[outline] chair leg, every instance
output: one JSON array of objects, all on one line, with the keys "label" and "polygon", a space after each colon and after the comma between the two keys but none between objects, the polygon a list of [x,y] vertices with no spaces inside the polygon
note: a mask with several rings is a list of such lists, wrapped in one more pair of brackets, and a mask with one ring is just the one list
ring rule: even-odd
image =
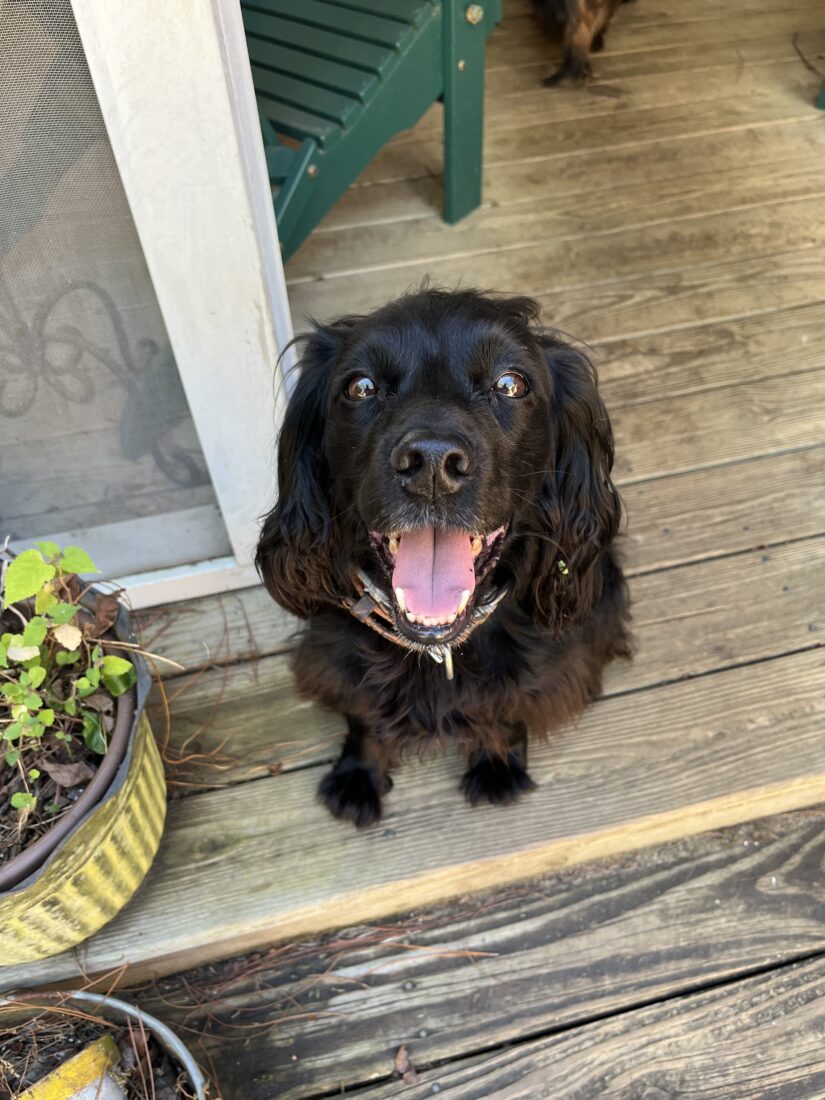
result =
[{"label": "chair leg", "polygon": [[[447,223],[455,223],[475,209],[481,202],[483,138],[483,107],[485,44],[489,26],[484,26],[484,20],[490,20],[497,9],[496,3],[465,6],[460,0],[444,0],[444,175],[445,181],[444,216]],[[468,19],[468,10],[481,8],[481,18],[475,24]]]}]

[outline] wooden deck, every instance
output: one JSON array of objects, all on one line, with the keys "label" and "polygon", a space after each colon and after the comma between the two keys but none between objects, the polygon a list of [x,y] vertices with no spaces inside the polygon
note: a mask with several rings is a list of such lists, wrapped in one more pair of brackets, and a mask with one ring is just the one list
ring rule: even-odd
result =
[{"label": "wooden deck", "polygon": [[[817,1097],[825,1096],[825,809],[802,809],[825,801],[825,660],[821,601],[825,593],[825,115],[812,107],[820,83],[796,52],[825,70],[825,9],[810,0],[730,0],[723,20],[712,0],[645,0],[620,8],[590,87],[546,90],[539,85],[556,58],[524,0],[505,0],[505,20],[490,40],[484,206],[456,227],[441,222],[439,110],[384,150],[290,263],[286,274],[296,318],[365,310],[422,280],[535,295],[547,320],[591,344],[616,430],[618,479],[630,519],[626,538],[639,654],[632,665],[611,670],[603,699],[576,728],[530,755],[541,790],[513,810],[469,810],[456,794],[457,763],[449,759],[410,768],[397,782],[383,827],[359,836],[325,817],[312,794],[340,733],[341,721],[294,698],[287,667],[291,624],[259,588],[142,614],[145,646],[186,665],[186,673],[162,667],[171,720],[158,690],[152,709],[176,793],[160,858],[136,901],[78,955],[0,971],[0,988],[69,980],[130,964],[121,986],[191,969],[142,989],[144,1001],[204,1043],[227,1100],[323,1097],[358,1088],[363,1096],[540,1097]],[[421,1075],[418,1085],[399,1080],[402,1045]]]}]

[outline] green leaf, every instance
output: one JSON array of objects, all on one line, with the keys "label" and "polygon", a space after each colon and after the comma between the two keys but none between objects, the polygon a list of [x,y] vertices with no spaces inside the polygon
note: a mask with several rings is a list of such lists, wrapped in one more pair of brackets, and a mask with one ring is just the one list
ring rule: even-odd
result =
[{"label": "green leaf", "polygon": [[54,814],[60,811],[61,808],[59,804],[55,802],[52,802],[45,807],[47,812]]},{"label": "green leaf", "polygon": [[124,658],[113,655],[106,655],[101,662],[101,669],[104,675],[123,675],[133,668],[132,662]]},{"label": "green leaf", "polygon": [[75,700],[69,697],[63,704],[63,711],[70,716],[75,716],[77,712],[77,705]]},{"label": "green leaf", "polygon": [[59,557],[61,552],[60,546],[56,543],[52,541],[42,541],[36,543],[43,556],[48,559],[55,559]]},{"label": "green leaf", "polygon": [[56,606],[52,606],[49,612],[49,618],[55,623],[61,625],[67,623],[74,617],[78,610],[76,605],[64,603],[57,603]]},{"label": "green leaf", "polygon": [[46,563],[38,550],[32,549],[21,552],[9,565],[6,571],[4,599],[8,605],[33,597],[43,586],[55,576],[56,570],[53,565]]},{"label": "green leaf", "polygon": [[96,664],[100,662],[102,658],[102,650],[100,645],[95,645],[92,651],[91,658],[92,656],[92,661]]},{"label": "green leaf", "polygon": [[54,721],[54,710],[51,708],[43,708],[38,713],[38,719],[46,728],[52,725]]},{"label": "green leaf", "polygon": [[45,679],[46,675],[46,669],[41,666],[37,666],[30,669],[25,674],[28,678],[28,682],[31,687],[35,689],[39,688]]},{"label": "green leaf", "polygon": [[5,754],[5,761],[8,766],[15,767],[20,757],[20,750],[11,750]]},{"label": "green leaf", "polygon": [[91,750],[101,755],[105,754],[107,750],[107,745],[105,736],[101,728],[100,717],[96,712],[86,710],[83,714],[83,735],[85,743]]},{"label": "green leaf", "polygon": [[60,650],[55,655],[55,660],[57,664],[61,666],[73,664],[80,660],[80,652],[72,652],[64,650]]},{"label": "green leaf", "polygon": [[19,683],[13,682],[5,682],[0,689],[0,694],[12,702],[21,702],[25,694],[25,690]]},{"label": "green leaf", "polygon": [[22,810],[31,809],[36,803],[36,797],[26,792],[17,792],[11,796],[11,804],[14,809]]},{"label": "green leaf", "polygon": [[133,664],[129,661],[113,655],[106,655],[101,662],[101,672],[104,685],[111,695],[117,697],[129,690],[136,683],[137,675]]},{"label": "green leaf", "polygon": [[30,710],[39,710],[43,702],[42,698],[37,693],[31,693],[24,696],[23,704]]},{"label": "green leaf", "polygon": [[84,698],[90,695],[95,691],[95,687],[90,682],[86,676],[80,676],[75,682],[76,694],[78,698]]},{"label": "green leaf", "polygon": [[40,616],[34,616],[28,623],[23,633],[22,638],[24,646],[40,646],[45,639],[49,624],[46,619]]},{"label": "green leaf", "polygon": [[29,780],[34,781],[40,778],[41,774],[40,770],[34,767],[29,770],[28,775]]},{"label": "green leaf", "polygon": [[23,724],[17,720],[6,727],[3,732],[3,739],[8,741],[13,742],[19,739],[23,732]]},{"label": "green leaf", "polygon": [[6,645],[0,642],[0,667],[8,668],[7,649]]},{"label": "green leaf", "polygon": [[99,668],[90,667],[86,671],[86,677],[91,685],[95,689],[99,686],[101,673]]},{"label": "green leaf", "polygon": [[37,593],[35,600],[35,610],[38,615],[46,612],[58,602],[56,597],[52,591],[50,586],[46,586]]},{"label": "green leaf", "polygon": [[39,720],[28,722],[24,728],[24,734],[29,737],[39,739],[45,734],[45,726]]},{"label": "green leaf", "polygon": [[77,574],[96,573],[100,571],[88,554],[78,546],[67,546],[64,550],[60,559],[59,564],[62,571]]}]

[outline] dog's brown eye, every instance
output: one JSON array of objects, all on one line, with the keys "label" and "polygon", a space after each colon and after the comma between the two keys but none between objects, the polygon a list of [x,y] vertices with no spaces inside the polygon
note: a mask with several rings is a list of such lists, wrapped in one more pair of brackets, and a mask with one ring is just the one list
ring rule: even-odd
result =
[{"label": "dog's brown eye", "polygon": [[373,396],[377,393],[377,387],[371,378],[365,376],[361,376],[353,379],[349,382],[346,388],[346,396],[350,399],[356,401],[364,400]]},{"label": "dog's brown eye", "polygon": [[518,398],[522,397],[527,393],[529,388],[526,380],[523,376],[516,372],[511,371],[503,374],[496,380],[493,389],[498,394],[510,398]]}]

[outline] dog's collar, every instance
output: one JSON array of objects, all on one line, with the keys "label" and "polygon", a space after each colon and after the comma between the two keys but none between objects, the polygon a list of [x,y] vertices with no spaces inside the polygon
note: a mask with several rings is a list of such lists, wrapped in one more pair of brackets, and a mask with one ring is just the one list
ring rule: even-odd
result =
[{"label": "dog's collar", "polygon": [[[341,606],[359,621],[386,639],[408,650],[424,653],[437,663],[444,665],[447,678],[454,679],[452,648],[451,644],[437,645],[426,645],[413,642],[404,636],[396,627],[390,599],[366,573],[359,569],[353,575],[353,584],[358,596],[342,599]],[[488,599],[474,608],[469,618],[463,639],[490,617],[510,589],[505,585],[496,590]]]}]

